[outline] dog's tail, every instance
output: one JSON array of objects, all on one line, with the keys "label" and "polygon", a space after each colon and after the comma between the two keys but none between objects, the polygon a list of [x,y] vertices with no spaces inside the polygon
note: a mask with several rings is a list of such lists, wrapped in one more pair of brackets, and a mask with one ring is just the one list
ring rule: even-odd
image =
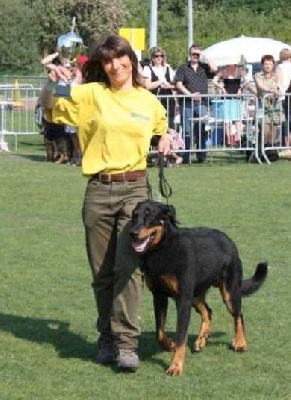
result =
[{"label": "dog's tail", "polygon": [[251,278],[243,280],[242,283],[241,289],[242,293],[242,296],[248,296],[256,292],[261,286],[264,282],[267,276],[268,270],[268,266],[267,262],[260,262],[257,266],[256,270],[254,274]]}]

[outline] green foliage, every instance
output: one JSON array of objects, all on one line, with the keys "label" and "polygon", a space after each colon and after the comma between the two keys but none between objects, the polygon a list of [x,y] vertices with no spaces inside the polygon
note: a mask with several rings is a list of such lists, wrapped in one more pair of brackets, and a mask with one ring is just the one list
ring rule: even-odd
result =
[{"label": "green foliage", "polygon": [[73,0],[67,1],[71,5],[73,14],[76,15],[79,29],[81,35],[88,47],[91,48],[100,37],[110,33],[117,33],[119,29],[123,24],[127,16],[122,0],[114,0],[109,2],[106,0],[78,0],[80,1]]},{"label": "green foliage", "polygon": [[1,69],[13,71],[19,69],[26,71],[32,70],[38,62],[36,25],[34,13],[29,8],[25,6],[21,0],[16,0],[12,1],[8,0],[0,0],[0,30],[1,34],[0,41]]},{"label": "green foliage", "polygon": [[37,38],[38,48],[41,58],[48,53],[55,51],[57,38],[60,34],[68,32],[70,30],[72,17],[71,11],[69,7],[66,7],[66,0],[28,0],[28,3],[38,22],[38,31]]},{"label": "green foliage", "polygon": [[[70,30],[73,15],[77,16],[77,30],[82,37],[89,52],[96,41],[102,36],[112,32],[118,32],[120,27],[137,28],[146,28],[146,50],[149,46],[149,37],[151,1],[129,0],[61,0],[0,0],[0,20],[1,36],[0,40],[1,60],[1,70],[28,70],[39,64],[39,59],[51,51],[55,50],[57,37]],[[269,37],[289,43],[290,39],[290,28],[291,8],[286,6],[285,0],[194,0],[193,5],[194,41],[200,43],[204,48],[220,41],[242,35]],[[158,44],[165,49],[169,61],[174,68],[186,60],[188,51],[188,2],[184,0],[158,0]],[[147,49],[142,56],[148,57]]]},{"label": "green foliage", "polygon": [[[243,35],[261,37],[269,37],[289,43],[290,41],[290,26],[289,21],[291,17],[291,8],[287,7],[283,0],[247,0],[243,2],[236,0],[200,0],[193,2],[194,18],[193,17],[194,30],[193,35],[194,41],[200,43],[204,48],[220,41]],[[158,12],[158,44],[166,50],[167,56],[169,62],[175,67],[186,60],[188,51],[188,26],[187,1],[171,0],[160,0]],[[149,6],[142,3],[137,0],[124,0],[131,16],[130,22],[133,28],[137,20],[140,26],[149,30]],[[147,17],[144,16],[146,7]],[[144,57],[148,56],[145,52]]]},{"label": "green foliage", "polygon": [[86,46],[90,48],[99,37],[110,32],[117,32],[121,26],[127,15],[121,0],[113,0],[109,3],[105,0],[26,0],[36,16],[38,23],[38,39],[39,51],[42,56],[54,50],[56,46],[57,37],[69,31],[72,23],[72,17],[76,15],[76,20],[77,30],[83,39]]},{"label": "green foliage", "polygon": [[182,17],[186,14],[187,10],[187,2],[184,0],[178,0],[174,1],[170,0],[160,0],[158,3],[158,7],[159,11],[163,12],[163,11],[167,10],[169,11],[178,18]]},{"label": "green foliage", "polygon": [[209,9],[222,8],[226,9],[231,10],[247,9],[253,12],[259,13],[261,12],[265,13],[276,9],[285,7],[286,5],[285,0],[246,0],[242,1],[236,0],[197,0],[197,4],[202,5]]}]

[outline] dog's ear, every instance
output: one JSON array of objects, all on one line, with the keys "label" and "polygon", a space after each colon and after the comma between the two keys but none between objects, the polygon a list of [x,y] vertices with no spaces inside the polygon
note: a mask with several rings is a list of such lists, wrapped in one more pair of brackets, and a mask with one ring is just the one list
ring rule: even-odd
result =
[{"label": "dog's ear", "polygon": [[163,207],[162,209],[164,217],[169,220],[169,222],[175,226],[177,226],[176,211],[174,206],[170,205],[163,205]]}]

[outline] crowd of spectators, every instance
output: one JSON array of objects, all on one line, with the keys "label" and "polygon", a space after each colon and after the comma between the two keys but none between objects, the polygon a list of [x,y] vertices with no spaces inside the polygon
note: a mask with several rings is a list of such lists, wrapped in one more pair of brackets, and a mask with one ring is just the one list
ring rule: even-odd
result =
[{"label": "crowd of spectators", "polygon": [[[198,44],[194,44],[189,48],[188,61],[180,66],[175,70],[167,61],[166,53],[159,45],[150,49],[149,58],[140,63],[140,74],[142,75],[145,88],[157,96],[167,111],[169,131],[173,138],[172,142],[173,152],[168,156],[167,165],[175,166],[184,163],[189,163],[193,143],[192,132],[194,138],[194,142],[199,150],[196,154],[197,162],[202,164],[205,160],[207,135],[206,126],[202,119],[208,112],[205,96],[209,93],[209,81],[214,85],[217,94],[225,95],[236,95],[246,93],[253,93],[260,99],[264,99],[264,140],[267,145],[275,143],[279,125],[283,133],[283,144],[288,148],[291,144],[291,134],[290,97],[284,94],[290,92],[291,70],[291,51],[283,48],[280,54],[280,63],[276,65],[274,57],[266,54],[261,58],[261,71],[254,74],[253,82],[249,81],[245,65],[236,64],[228,65],[218,69],[214,61],[205,57],[201,48]],[[43,129],[47,161],[76,166],[80,166],[82,161],[81,151],[79,145],[76,127],[58,125],[51,122],[50,111],[45,109],[44,116],[44,125]],[[231,131],[235,126],[235,141],[239,141],[243,131],[243,125],[241,121],[226,121],[224,129],[226,147],[232,145]],[[88,60],[88,56],[82,55],[71,65],[73,84],[80,84],[82,80],[81,75],[82,66]],[[149,164],[155,164],[157,158],[153,155],[149,155]],[[52,58],[43,60],[43,64],[48,68]],[[284,154],[291,156],[291,150],[287,149]],[[233,101],[240,101],[236,96]],[[152,150],[156,150],[153,142]]]}]

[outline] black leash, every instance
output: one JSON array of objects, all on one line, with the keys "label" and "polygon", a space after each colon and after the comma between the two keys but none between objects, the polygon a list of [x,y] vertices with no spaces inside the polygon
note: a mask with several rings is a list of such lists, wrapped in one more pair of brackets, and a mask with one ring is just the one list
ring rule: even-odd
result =
[{"label": "black leash", "polygon": [[159,183],[159,189],[161,196],[165,198],[168,205],[168,200],[172,194],[172,189],[170,185],[165,176],[164,169],[164,157],[162,153],[159,153],[158,156],[158,163],[159,171],[158,175]]}]

